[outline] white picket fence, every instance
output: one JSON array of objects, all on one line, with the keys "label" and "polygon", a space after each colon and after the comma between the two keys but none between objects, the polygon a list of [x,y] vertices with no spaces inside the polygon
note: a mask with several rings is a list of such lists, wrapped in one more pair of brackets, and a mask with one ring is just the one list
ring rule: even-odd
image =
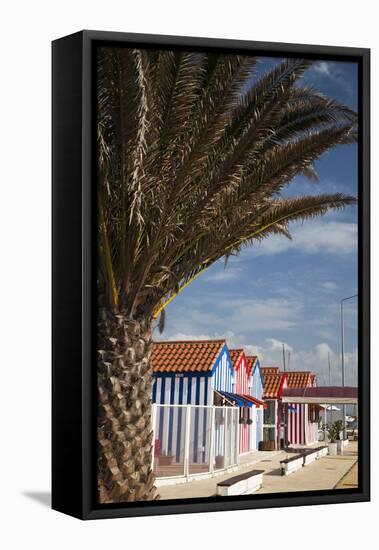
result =
[{"label": "white picket fence", "polygon": [[224,470],[237,464],[237,457],[239,425],[239,412],[237,407],[228,407],[185,405],[171,405],[153,404],[152,422],[154,434],[153,457],[153,470],[158,478],[175,477],[183,477],[209,475],[218,470]]}]

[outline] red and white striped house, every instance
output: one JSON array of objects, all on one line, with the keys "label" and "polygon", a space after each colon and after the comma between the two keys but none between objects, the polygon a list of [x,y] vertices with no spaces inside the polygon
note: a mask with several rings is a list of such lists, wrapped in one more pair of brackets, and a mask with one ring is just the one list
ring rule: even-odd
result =
[{"label": "red and white striped house", "polygon": [[287,388],[286,373],[279,372],[279,367],[262,367],[261,371],[263,378],[264,391],[263,396],[267,406],[264,412],[263,431],[263,440],[266,442],[270,441],[275,442],[275,448],[281,448],[282,430],[281,406],[280,399],[284,388]]},{"label": "red and white striped house", "polygon": [[[287,403],[283,405],[284,422],[286,428],[285,432],[286,444],[296,446],[309,445],[318,441],[318,413],[319,409],[318,405],[291,403]],[[299,389],[306,388],[311,388],[316,386],[316,375],[308,371],[291,371],[286,373],[287,384],[287,388],[295,388]]]},{"label": "red and white striped house", "polygon": [[[229,351],[234,372],[234,387],[233,392],[242,395],[250,395],[250,390],[249,386],[250,374],[246,357],[243,349],[234,349]],[[244,406],[239,409],[240,420],[239,431],[239,454],[245,453],[250,450],[250,443],[249,439],[250,427],[250,423],[254,421],[255,411],[255,407],[250,407]]]},{"label": "red and white striped house", "polygon": [[293,388],[302,389],[316,387],[316,375],[308,371],[294,371],[280,372],[278,367],[262,367],[262,372],[264,380],[264,397],[268,406],[264,419],[264,440],[274,440],[277,448],[288,446],[299,446],[310,445],[318,441],[318,411],[319,409],[317,405],[293,403],[282,403],[281,399],[284,389]]},{"label": "red and white striped house", "polygon": [[246,356],[243,349],[233,349],[229,351],[234,373],[233,390],[235,394],[243,397],[247,402],[239,408],[239,447],[238,452],[241,454],[257,449],[258,445],[257,442],[262,440],[263,434],[263,422],[262,424],[263,410],[267,406],[262,399],[263,385],[258,358],[255,356]]}]

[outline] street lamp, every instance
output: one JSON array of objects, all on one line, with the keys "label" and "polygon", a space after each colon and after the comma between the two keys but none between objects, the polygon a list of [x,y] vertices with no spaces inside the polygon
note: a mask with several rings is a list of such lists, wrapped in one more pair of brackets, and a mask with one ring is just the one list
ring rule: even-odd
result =
[{"label": "street lamp", "polygon": [[[345,372],[344,349],[344,302],[358,296],[358,294],[354,294],[354,295],[341,299],[340,305],[341,307],[341,356],[342,378],[342,387],[346,386],[345,385]],[[347,405],[343,404],[343,439],[346,440],[346,406]]]}]

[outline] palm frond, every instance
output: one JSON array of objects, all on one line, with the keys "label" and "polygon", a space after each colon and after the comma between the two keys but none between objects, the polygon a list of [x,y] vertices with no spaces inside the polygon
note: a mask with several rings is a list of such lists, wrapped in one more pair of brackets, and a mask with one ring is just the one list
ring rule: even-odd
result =
[{"label": "palm frond", "polygon": [[312,62],[301,59],[284,60],[260,78],[255,75],[257,59],[249,56],[179,51],[105,47],[99,49],[97,80],[98,130],[98,188],[101,217],[99,221],[99,288],[111,306],[121,304],[128,309],[132,318],[141,311],[158,313],[179,292],[214,262],[272,234],[279,234],[290,238],[290,223],[326,213],[330,209],[338,209],[354,203],[355,198],[335,195],[319,195],[289,199],[280,198],[283,191],[299,173],[316,181],[315,161],[335,146],[353,143],[357,140],[357,115],[349,108],[307,86],[301,86],[301,77]]}]

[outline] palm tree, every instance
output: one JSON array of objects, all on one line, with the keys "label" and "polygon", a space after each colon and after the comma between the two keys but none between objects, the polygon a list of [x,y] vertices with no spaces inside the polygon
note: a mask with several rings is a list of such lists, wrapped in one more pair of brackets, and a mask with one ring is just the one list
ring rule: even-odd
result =
[{"label": "palm tree", "polygon": [[220,258],[236,254],[242,248],[276,233],[291,238],[288,223],[323,215],[330,209],[338,209],[354,203],[356,198],[337,193],[284,198],[281,192],[299,172],[313,180],[318,179],[312,163],[335,145],[353,143],[357,137],[357,116],[350,109],[301,84],[300,78],[312,62],[304,59],[285,59],[259,78],[255,74],[257,59],[250,56],[180,51],[121,48],[101,48],[98,54],[97,106],[98,110],[98,382],[99,399],[98,420],[98,501],[102,503],[157,499],[151,463],[152,444],[151,411],[152,370],[150,363],[153,321],[160,315],[159,323],[162,329],[165,306],[195,278]]}]

